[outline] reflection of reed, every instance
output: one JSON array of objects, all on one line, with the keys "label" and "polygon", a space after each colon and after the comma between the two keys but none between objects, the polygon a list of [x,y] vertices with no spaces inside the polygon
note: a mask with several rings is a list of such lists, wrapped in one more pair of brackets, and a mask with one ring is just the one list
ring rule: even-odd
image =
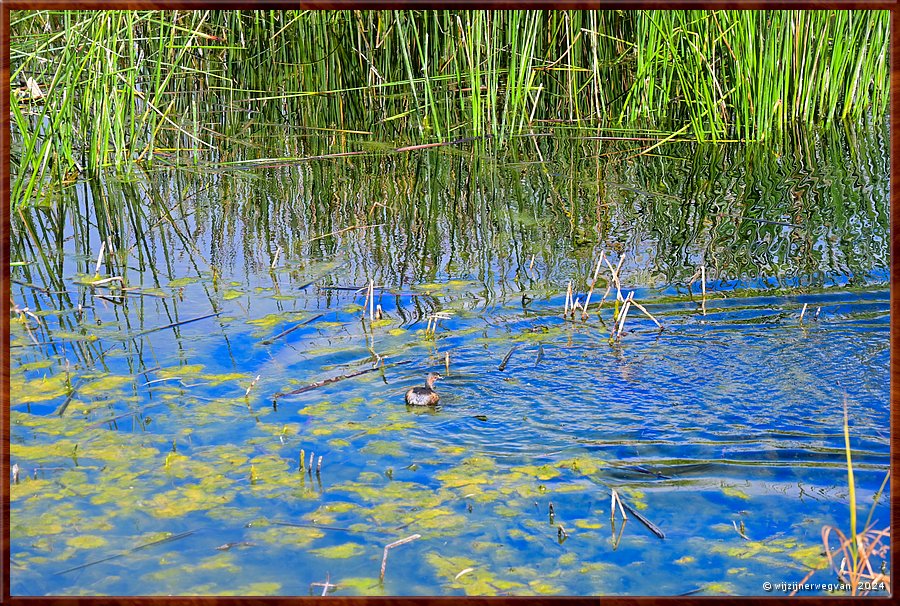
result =
[{"label": "reflection of reed", "polygon": [[[222,172],[158,170],[140,179],[113,182],[88,181],[63,190],[49,207],[17,208],[11,217],[12,293],[18,307],[33,310],[41,319],[30,326],[45,355],[71,354],[94,365],[106,346],[99,342],[54,339],[53,332],[78,333],[106,313],[95,306],[113,304],[109,314],[130,334],[140,333],[151,313],[180,322],[178,293],[156,291],[177,278],[196,277],[213,312],[221,309],[224,277],[246,284],[264,270],[281,293],[316,284],[301,294],[306,308],[330,309],[345,295],[324,287],[374,283],[386,286],[369,301],[383,307],[388,296],[404,326],[417,322],[446,307],[446,297],[457,298],[463,308],[485,308],[502,299],[547,296],[574,276],[573,292],[588,292],[602,250],[618,252],[616,277],[637,285],[684,282],[705,258],[711,287],[725,279],[767,277],[822,287],[834,276],[862,276],[887,265],[887,135],[881,130],[816,135],[817,146],[798,134],[786,140],[777,159],[768,149],[741,146],[670,143],[667,158],[652,157],[639,164],[607,163],[603,184],[597,183],[596,146],[625,146],[628,142],[535,137],[512,139],[505,153],[509,161],[530,160],[537,153],[551,161],[498,167],[489,162],[484,144],[313,161],[290,167]],[[412,286],[459,277],[471,280],[484,288],[436,297],[414,296]],[[322,155],[326,141],[272,138],[270,144],[280,144],[302,155]],[[96,293],[72,282],[108,280],[121,277],[123,286]],[[55,328],[40,313],[59,312]],[[130,346],[144,351],[137,339]]]}]

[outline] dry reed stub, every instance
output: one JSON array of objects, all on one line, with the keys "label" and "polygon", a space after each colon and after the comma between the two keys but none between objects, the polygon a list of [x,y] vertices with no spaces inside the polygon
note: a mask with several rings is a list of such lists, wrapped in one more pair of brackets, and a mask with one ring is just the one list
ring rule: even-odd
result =
[{"label": "dry reed stub", "polygon": [[799,319],[799,322],[802,323],[805,314],[807,309],[808,305],[807,303],[804,303]]},{"label": "dry reed stub", "polygon": [[103,260],[106,247],[106,241],[102,241],[101,245],[97,260],[95,267],[95,276],[99,276],[99,271]]},{"label": "dry reed stub", "polygon": [[600,270],[605,256],[605,252],[601,250],[601,254],[596,265],[591,284],[588,291],[584,305],[582,315],[582,320],[586,319],[588,315],[588,310],[592,293],[598,279]]}]

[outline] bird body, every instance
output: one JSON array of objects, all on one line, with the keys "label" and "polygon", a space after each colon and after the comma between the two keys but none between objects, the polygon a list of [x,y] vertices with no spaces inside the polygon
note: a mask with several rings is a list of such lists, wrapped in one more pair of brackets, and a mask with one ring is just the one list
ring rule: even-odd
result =
[{"label": "bird body", "polygon": [[436,406],[440,400],[440,396],[433,389],[435,381],[441,379],[441,375],[434,373],[429,373],[426,378],[426,387],[414,387],[408,390],[405,395],[405,400],[407,405],[418,406]]}]

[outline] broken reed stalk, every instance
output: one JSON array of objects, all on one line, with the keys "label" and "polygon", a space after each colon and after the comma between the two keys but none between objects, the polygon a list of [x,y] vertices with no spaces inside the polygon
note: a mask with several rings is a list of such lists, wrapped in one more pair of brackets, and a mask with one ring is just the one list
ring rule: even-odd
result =
[{"label": "broken reed stalk", "polygon": [[315,455],[314,451],[311,451],[310,459],[309,464],[307,469],[307,473],[311,475],[313,466],[314,458],[315,460]]},{"label": "broken reed stalk", "polygon": [[638,303],[632,298],[632,304],[634,305],[654,322],[660,330],[663,330],[663,326],[655,318],[645,307]]},{"label": "broken reed stalk", "polygon": [[103,260],[104,254],[106,247],[106,241],[102,242],[95,267],[95,275],[99,277],[99,271]]},{"label": "broken reed stalk", "polygon": [[595,270],[582,312],[582,320],[585,320],[588,316],[587,312],[592,294],[599,275],[600,270],[605,256],[605,252],[601,250],[601,254],[597,264]]},{"label": "broken reed stalk", "polygon": [[76,281],[75,283],[81,285],[85,285],[93,287],[104,285],[113,282],[125,282],[121,276],[113,276],[113,277],[90,281],[86,282],[82,281],[80,282]]},{"label": "broken reed stalk", "polygon": [[319,455],[316,467],[316,475],[320,474],[321,468],[322,466],[323,456]]},{"label": "broken reed stalk", "polygon": [[801,324],[803,320],[803,318],[807,309],[808,304],[806,303],[804,303],[800,316],[799,321]]},{"label": "broken reed stalk", "polygon": [[625,321],[633,299],[634,292],[632,291],[625,300],[622,310],[621,309],[618,325],[615,331],[616,338],[618,339],[621,335],[622,329],[623,331]]},{"label": "broken reed stalk", "polygon": [[412,535],[389,544],[385,546],[381,565],[380,578],[380,582],[383,582],[385,574],[387,559],[389,550],[402,544],[408,543],[421,537],[418,533]]},{"label": "broken reed stalk", "polygon": [[299,456],[299,471],[302,471],[301,472],[305,470],[305,450],[301,448]]},{"label": "broken reed stalk", "polygon": [[610,270],[612,277],[607,289],[598,306],[598,310],[600,309],[608,296],[613,286],[616,286],[617,300],[622,301],[621,292],[621,288],[618,273],[621,267],[625,257],[624,252],[614,270],[608,258],[605,259],[606,264]]},{"label": "broken reed stalk", "polygon": [[611,518],[614,523],[616,507],[617,503],[620,511],[622,515],[624,521],[628,519],[624,509],[620,498],[616,490],[612,488],[611,495]]},{"label": "broken reed stalk", "polygon": [[565,302],[564,312],[563,317],[567,317],[569,313],[570,306],[572,305],[572,283],[570,279],[567,285],[567,292]]},{"label": "broken reed stalk", "polygon": [[[640,513],[625,503],[616,495],[620,506],[625,508],[628,512],[632,514],[654,534],[661,539],[665,538],[665,533]],[[624,510],[623,515],[624,517]]]},{"label": "broken reed stalk", "polygon": [[281,247],[278,247],[275,252],[270,268],[275,269],[277,265],[281,251]]},{"label": "broken reed stalk", "polygon": [[257,375],[257,376],[250,384],[247,389],[245,393],[245,398],[249,396],[249,394],[252,389],[260,379],[262,375]]},{"label": "broken reed stalk", "polygon": [[535,261],[535,256],[533,253],[529,266],[529,271],[532,271]]},{"label": "broken reed stalk", "polygon": [[706,315],[705,302],[706,304],[706,276],[705,265],[701,265],[701,277],[702,299],[702,311],[703,315]]},{"label": "broken reed stalk", "polygon": [[449,352],[445,352],[445,369],[446,375],[448,375],[449,377],[450,371],[450,359]]},{"label": "broken reed stalk", "polygon": [[374,281],[370,279],[369,292],[368,298],[369,300],[369,308],[370,322],[374,321],[375,317],[374,316]]}]

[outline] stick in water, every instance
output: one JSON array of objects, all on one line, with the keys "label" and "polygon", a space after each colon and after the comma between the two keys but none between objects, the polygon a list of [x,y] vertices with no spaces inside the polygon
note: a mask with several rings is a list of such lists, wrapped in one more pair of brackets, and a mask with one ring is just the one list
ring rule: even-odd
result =
[{"label": "stick in water", "polygon": [[422,536],[418,534],[414,534],[412,535],[389,544],[385,546],[381,565],[380,580],[383,583],[386,568],[386,564],[389,550],[395,547],[416,540]]}]

